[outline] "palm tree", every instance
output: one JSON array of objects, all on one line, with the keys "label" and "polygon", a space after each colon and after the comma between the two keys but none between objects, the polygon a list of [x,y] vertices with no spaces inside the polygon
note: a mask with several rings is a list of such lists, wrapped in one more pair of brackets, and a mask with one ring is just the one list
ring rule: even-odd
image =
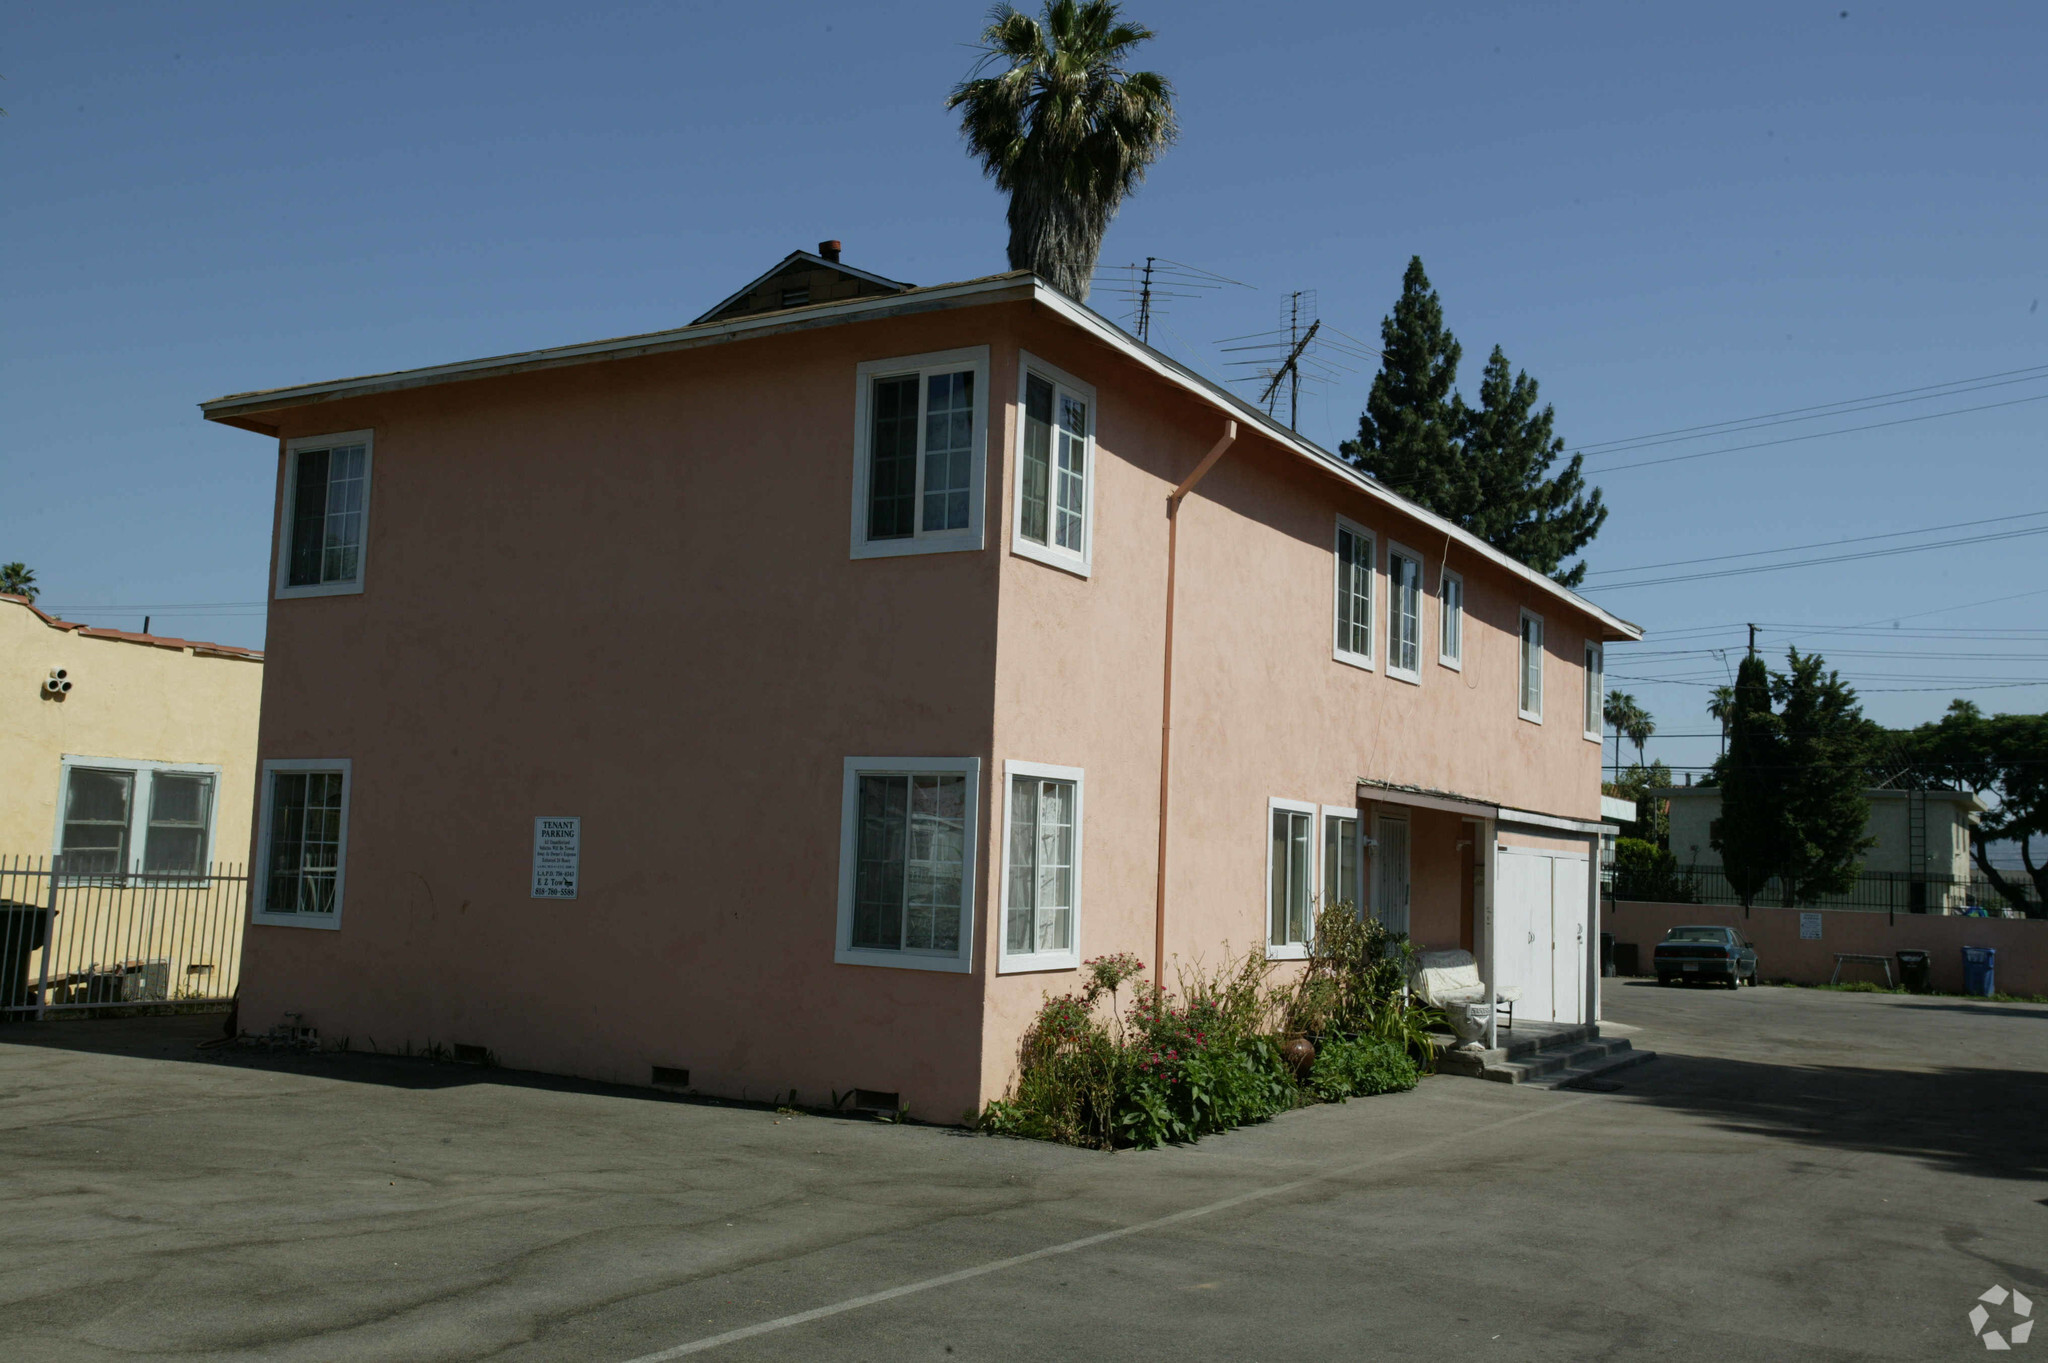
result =
[{"label": "palm tree", "polygon": [[[1047,0],[1040,19],[998,4],[982,34],[983,57],[948,98],[947,108],[962,110],[962,133],[987,174],[1010,196],[1008,258],[1012,269],[1029,269],[1067,295],[1085,302],[1105,231],[1120,204],[1178,132],[1169,82],[1153,72],[1127,72],[1121,64],[1135,46],[1154,36],[1151,30],[1124,21],[1115,0]],[[1007,68],[989,77],[976,74],[994,64]]]},{"label": "palm tree", "polygon": [[1654,719],[1648,711],[1635,705],[1623,730],[1638,750],[1638,766],[1646,765],[1645,745],[1648,739],[1656,730]]},{"label": "palm tree", "polygon": [[1615,757],[1613,767],[1615,779],[1619,779],[1619,756],[1622,737],[1635,716],[1643,712],[1633,695],[1612,689],[1606,697],[1603,708],[1604,722],[1615,731]]},{"label": "palm tree", "polygon": [[20,596],[32,602],[38,597],[40,590],[36,584],[34,571],[20,561],[0,565],[0,593]]},{"label": "palm tree", "polygon": [[1735,707],[1735,689],[1731,684],[1716,687],[1711,691],[1707,710],[1710,717],[1719,723],[1721,730],[1721,754],[1725,756],[1729,726]]}]

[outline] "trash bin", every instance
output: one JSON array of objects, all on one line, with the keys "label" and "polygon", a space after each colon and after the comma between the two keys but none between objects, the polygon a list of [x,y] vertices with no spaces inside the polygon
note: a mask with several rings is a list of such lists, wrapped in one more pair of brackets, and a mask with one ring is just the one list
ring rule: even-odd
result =
[{"label": "trash bin", "polygon": [[1965,981],[1964,994],[1975,996],[1989,996],[1995,992],[1995,962],[1996,952],[1995,948],[1966,946],[1962,948]]},{"label": "trash bin", "polygon": [[[44,945],[47,933],[48,911],[42,906],[0,901],[0,1008],[13,1009],[35,1002],[35,991],[29,980],[29,961],[33,953]],[[11,1012],[0,1012],[0,1022],[19,1015]]]},{"label": "trash bin", "polygon": [[1614,938],[1612,933],[1603,931],[1600,935],[1601,943],[1601,974],[1605,977],[1613,977],[1616,973],[1613,953],[1614,947]]},{"label": "trash bin", "polygon": [[1895,953],[1898,964],[1901,984],[1911,993],[1928,993],[1931,988],[1930,954],[1923,950],[1901,950]]},{"label": "trash bin", "polygon": [[1618,976],[1634,977],[1640,974],[1639,963],[1639,943],[1616,943],[1614,947],[1614,959],[1615,971]]}]

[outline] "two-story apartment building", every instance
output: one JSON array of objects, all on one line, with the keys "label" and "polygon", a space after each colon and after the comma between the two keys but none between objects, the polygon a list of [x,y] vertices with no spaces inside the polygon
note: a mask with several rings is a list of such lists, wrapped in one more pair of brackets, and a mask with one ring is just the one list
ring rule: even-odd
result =
[{"label": "two-story apartment building", "polygon": [[1298,959],[1321,902],[1364,904],[1426,945],[1472,946],[1527,1017],[1587,1019],[1597,1005],[1587,870],[1599,829],[1601,653],[1638,630],[1411,504],[1024,272],[920,289],[847,269],[852,287],[828,289],[837,249],[797,253],[694,324],[670,332],[217,399],[204,415],[276,439],[278,495],[255,858],[265,871],[246,946],[242,1019],[253,1027],[295,1011],[330,1036],[484,1046],[510,1065],[733,1095],[889,1093],[926,1118],[956,1121],[1009,1083],[1019,1036],[1044,995],[1072,990],[1082,960],[1127,949],[1159,969],[1251,948]]}]

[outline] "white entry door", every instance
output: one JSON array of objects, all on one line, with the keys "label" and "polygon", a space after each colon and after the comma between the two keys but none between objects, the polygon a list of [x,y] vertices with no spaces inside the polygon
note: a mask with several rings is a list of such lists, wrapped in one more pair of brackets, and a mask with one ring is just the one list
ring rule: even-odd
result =
[{"label": "white entry door", "polygon": [[1552,975],[1549,945],[1553,891],[1550,857],[1506,847],[1500,849],[1494,897],[1494,951],[1497,988],[1518,988],[1522,993],[1513,1010],[1516,1019],[1552,1020]]},{"label": "white entry door", "polygon": [[1495,896],[1496,956],[1500,987],[1519,986],[1523,993],[1513,1012],[1517,1019],[1578,1023],[1585,1020],[1587,898],[1590,863],[1587,857],[1503,846],[1500,850]]},{"label": "white entry door", "polygon": [[1551,861],[1552,882],[1551,933],[1552,941],[1551,962],[1553,1021],[1576,1023],[1584,1021],[1588,878],[1590,862],[1584,857],[1552,856]]},{"label": "white entry door", "polygon": [[1375,847],[1373,851],[1375,915],[1391,932],[1405,934],[1410,930],[1411,882],[1410,877],[1409,823],[1406,817],[1381,815],[1375,819]]}]

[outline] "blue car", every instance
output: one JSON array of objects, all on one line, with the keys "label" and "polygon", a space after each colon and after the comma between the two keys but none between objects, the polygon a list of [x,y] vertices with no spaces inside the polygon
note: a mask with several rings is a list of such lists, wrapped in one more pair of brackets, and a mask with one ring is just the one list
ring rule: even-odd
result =
[{"label": "blue car", "polygon": [[1718,982],[1734,989],[1746,981],[1753,986],[1757,983],[1757,957],[1753,946],[1734,929],[1716,925],[1674,926],[1654,948],[1653,961],[1659,984],[1667,985],[1677,982]]}]

